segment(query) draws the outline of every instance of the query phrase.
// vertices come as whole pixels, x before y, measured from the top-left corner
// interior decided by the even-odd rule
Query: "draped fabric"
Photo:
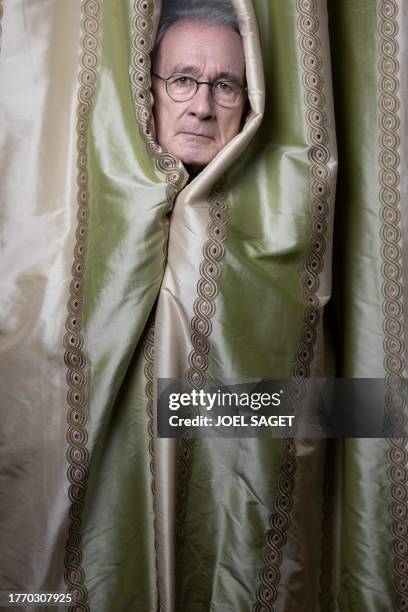
[[[303,410],[303,379],[311,377],[385,378],[385,403],[395,423],[406,417],[400,380],[407,377],[407,192],[407,47],[408,5],[402,0],[234,0],[244,47],[250,110],[241,131],[191,183],[181,163],[154,143],[151,121],[150,58],[161,7],[158,0],[46,0],[1,0],[0,5],[1,200],[0,393],[0,591],[73,591],[76,601],[71,610],[165,612],[331,612],[408,610],[408,456],[406,439],[284,440],[264,438],[173,440],[156,437],[156,379],[173,376],[198,389],[209,379],[292,378],[294,409]]]

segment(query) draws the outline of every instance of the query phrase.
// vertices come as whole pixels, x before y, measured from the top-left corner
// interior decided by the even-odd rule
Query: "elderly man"
[[[194,175],[209,163],[217,154],[240,130],[246,101],[244,52],[236,18],[230,3],[223,0],[210,4],[193,2],[189,0],[174,2],[165,4],[153,58],[152,85],[154,97],[153,113],[155,122],[156,140],[163,148],[181,160],[190,174]]]

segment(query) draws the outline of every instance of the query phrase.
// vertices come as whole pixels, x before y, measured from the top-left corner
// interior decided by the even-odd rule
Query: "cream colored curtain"
[[[408,605],[408,457],[405,439],[328,441],[255,439],[164,440],[156,438],[156,377],[178,377],[197,389],[209,378],[292,378],[297,410],[302,409],[301,378],[338,376],[387,379],[387,404],[395,419],[406,418],[400,378],[406,378],[406,369],[407,181],[406,39],[408,9],[404,0],[234,0],[244,44],[251,111],[243,130],[191,184],[181,163],[158,147],[151,136],[150,54],[160,13],[156,0],[3,0],[0,4],[1,204],[0,393],[0,591],[74,591],[75,610],[199,612],[404,611]]]

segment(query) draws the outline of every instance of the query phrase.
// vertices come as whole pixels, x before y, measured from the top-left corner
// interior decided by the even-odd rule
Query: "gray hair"
[[[167,30],[176,22],[180,20],[186,20],[203,21],[208,23],[231,28],[239,33],[239,26],[236,14],[229,0],[163,0],[162,5],[162,10],[155,45],[156,51]]]

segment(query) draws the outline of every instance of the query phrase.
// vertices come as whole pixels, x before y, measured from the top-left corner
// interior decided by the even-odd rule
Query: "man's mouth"
[[[189,136],[197,138],[201,138],[213,140],[213,137],[210,135],[204,133],[184,130],[178,133],[187,136]]]

